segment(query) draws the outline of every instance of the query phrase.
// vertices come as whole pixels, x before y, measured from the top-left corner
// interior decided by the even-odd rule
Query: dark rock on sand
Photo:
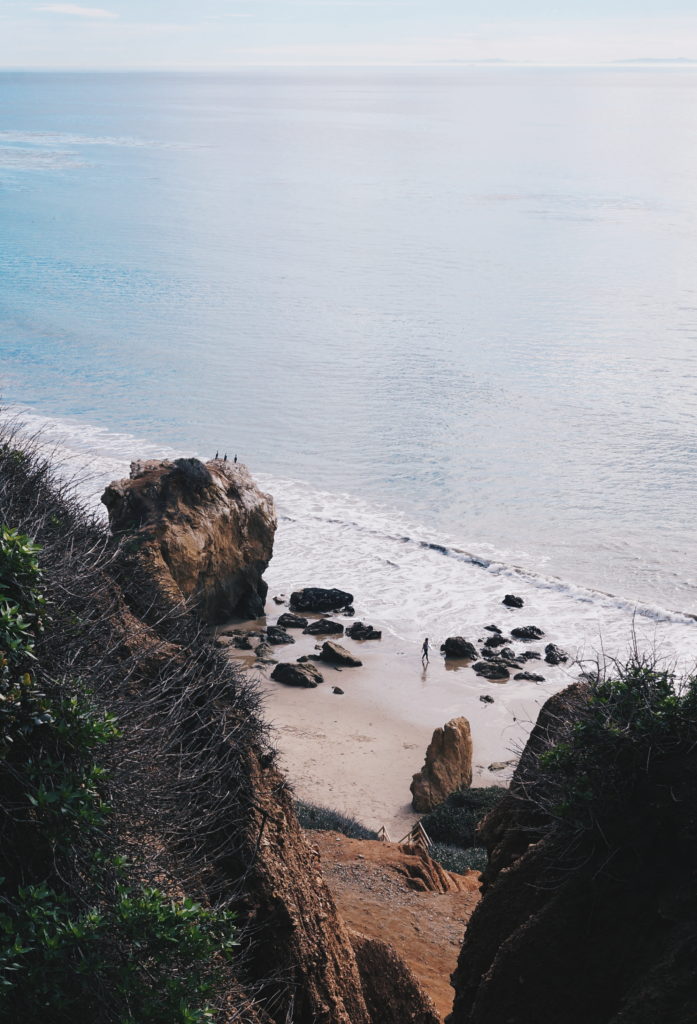
[[[335,686],[333,686],[331,692],[338,695],[343,695],[344,693],[343,689],[339,687]]]
[[[326,619],[321,619],[310,623],[303,631],[304,634],[313,635],[331,634],[332,635],[343,635],[344,631],[344,626],[334,621]]]
[[[473,667],[477,674],[486,678],[495,680],[498,679],[510,679],[510,674],[507,668],[500,664],[496,664],[484,661],[475,663]]]
[[[241,635],[239,636],[235,636],[231,639],[235,648],[243,650],[252,650],[252,645],[249,636],[245,635]]]
[[[295,643],[294,638],[288,634],[285,630],[278,626],[269,626],[267,629],[267,638],[269,643],[274,645],[287,644],[291,644]]]
[[[302,616],[290,612],[286,612],[279,616],[277,621],[277,625],[284,629],[293,628],[305,628],[308,624],[308,619]]]
[[[513,661],[517,660],[517,656],[512,648],[506,647],[502,647],[499,651],[499,656],[503,659],[507,659]]]
[[[360,621],[356,621],[346,630],[346,634],[353,639],[358,640],[362,640],[381,639],[382,634],[381,631],[376,630],[371,626]]]
[[[262,642],[255,648],[255,654],[257,659],[263,662],[271,662],[275,663],[275,659],[273,657],[273,651],[271,646],[267,642]]]
[[[518,659],[523,661],[534,660],[541,660],[541,654],[536,651],[527,651],[517,655]]]
[[[467,641],[462,636],[448,637],[441,646],[441,650],[444,654],[446,659],[460,659],[475,660],[479,655],[474,645]]]
[[[326,641],[322,646],[320,658],[323,661],[333,665],[339,665],[347,667],[361,667],[363,662],[356,658],[342,646],[332,641]]]
[[[542,630],[535,626],[525,626],[521,627],[517,627],[511,630],[511,635],[517,639],[526,640],[539,640],[545,635]]]
[[[493,697],[489,695],[481,695],[479,698],[480,701],[487,704],[493,704],[495,701]]]
[[[523,681],[544,682],[546,678],[538,674],[523,671],[518,673],[514,676],[514,680]]]
[[[515,595],[507,594],[504,598],[502,602],[505,606],[515,608],[522,608],[524,604],[523,599]]]
[[[272,672],[271,678],[286,685],[307,688],[313,688],[323,681],[323,677],[319,671],[314,665],[307,663],[302,664],[294,663],[278,663]]]
[[[489,648],[495,648],[504,645],[508,642],[507,638],[500,634],[495,634],[487,638],[483,645]]]
[[[566,652],[553,643],[549,643],[545,648],[545,661],[550,665],[555,666],[568,660],[568,656]]]
[[[290,606],[292,611],[305,611],[319,613],[337,611],[348,608],[353,604],[353,595],[338,589],[329,589],[313,587],[308,587],[292,593],[290,600]]]

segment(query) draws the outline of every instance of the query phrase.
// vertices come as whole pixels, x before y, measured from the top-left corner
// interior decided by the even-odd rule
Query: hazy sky
[[[488,60],[560,64],[600,63],[638,59],[697,60],[697,0],[459,0],[104,0],[70,3],[35,0],[0,0],[0,67],[107,68],[194,68],[265,64],[412,64]]]

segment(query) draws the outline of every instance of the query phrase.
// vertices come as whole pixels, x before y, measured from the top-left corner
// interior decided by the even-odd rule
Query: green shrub
[[[697,782],[691,773],[695,764],[692,753],[697,746],[697,677],[677,681],[672,673],[658,669],[653,662],[635,654],[626,665],[614,664],[611,678],[597,678],[590,686],[588,699],[576,709],[572,720],[559,724],[551,741],[539,751],[524,781],[527,799],[539,808],[557,832],[609,846],[646,841],[651,834],[668,836],[675,825],[676,808],[680,815],[680,830],[697,838],[697,818],[694,798]],[[666,784],[675,764],[684,763],[678,783]]]
[[[108,773],[100,761],[104,749],[120,735],[115,716],[97,708],[81,679],[52,678],[34,657],[35,642],[47,618],[37,547],[27,536],[0,526],[0,829],[2,836],[0,894],[0,1019],[35,1024],[74,1024],[78,1021],[118,1020],[119,1024],[203,1024],[214,1019],[209,1005],[220,971],[236,949],[234,914],[226,909],[209,909],[187,898],[174,902],[157,889],[132,882],[115,885],[116,876],[127,874],[125,860],[111,855]]]
[[[20,889],[15,899],[0,916],[0,1010],[26,1022],[48,1019],[56,1024],[71,1024],[97,1016],[104,1003],[117,1004],[123,1024],[191,1024],[213,1019],[205,1003],[214,988],[216,977],[214,958],[229,959],[235,950],[234,913],[206,909],[188,899],[175,903],[154,888],[117,889],[113,903],[84,908],[43,884]]]
[[[337,831],[350,838],[363,839],[377,839],[377,833],[367,828],[351,816],[332,809],[296,800],[295,809],[301,827],[309,830],[330,831]]]
[[[441,804],[420,820],[431,840],[442,843],[467,848],[476,846],[476,827],[491,809],[497,805],[507,791],[502,787],[483,787],[461,790],[452,794]]]
[[[441,843],[434,843],[429,852],[432,858],[440,863],[442,867],[449,871],[462,874],[470,870],[483,871],[487,864],[488,857],[487,850],[482,847],[472,847],[464,849],[458,846]]]

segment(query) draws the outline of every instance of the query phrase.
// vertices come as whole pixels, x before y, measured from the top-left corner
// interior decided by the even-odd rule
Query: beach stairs
[[[399,845],[408,845],[421,847],[427,854],[432,849],[433,843],[420,821],[413,826],[413,828],[399,841]]]

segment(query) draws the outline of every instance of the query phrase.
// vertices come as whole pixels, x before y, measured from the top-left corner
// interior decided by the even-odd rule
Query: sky
[[[697,0],[449,0],[88,0],[84,3],[64,3],[51,0],[0,0],[0,68],[93,69],[219,69],[252,65],[445,65],[463,62],[493,62],[568,65],[642,61],[697,61]]]

